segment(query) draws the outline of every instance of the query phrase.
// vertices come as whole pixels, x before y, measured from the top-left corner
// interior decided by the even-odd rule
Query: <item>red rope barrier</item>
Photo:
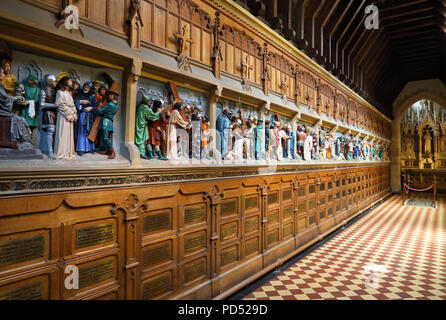
[[[425,189],[415,189],[410,187],[406,184],[407,191],[408,190],[419,192],[427,191],[433,188],[433,185],[432,185],[429,187]],[[408,191],[405,192],[408,193]]]

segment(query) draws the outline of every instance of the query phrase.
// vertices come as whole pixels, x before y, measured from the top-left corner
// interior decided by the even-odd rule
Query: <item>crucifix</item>
[[[217,11],[215,14],[214,24],[211,23],[211,19],[212,18],[208,17],[208,21],[207,28],[212,30],[213,36],[213,52],[211,58],[213,63],[213,67],[214,75],[217,79],[221,79],[221,61],[223,61],[221,50],[221,45],[220,38],[223,34],[224,26],[222,28],[220,18],[220,13]]]
[[[249,63],[249,56],[250,55],[246,54],[245,58],[241,60],[241,70],[242,80],[242,84],[245,90],[247,90],[250,88],[249,81],[250,76],[250,72],[253,68]]]
[[[194,42],[189,37],[189,27],[186,23],[182,29],[182,34],[180,33],[174,33],[174,36],[178,44],[179,48],[179,53],[176,59],[178,63],[178,67],[181,69],[184,67],[185,70],[190,70],[191,72],[191,66],[190,68],[189,60],[186,53],[187,46],[188,42],[191,46]]]
[[[265,95],[269,95],[269,85],[270,77],[269,73],[268,64],[270,60],[270,53],[268,52],[268,48],[267,43],[264,43],[264,48],[262,56],[262,66],[263,70],[262,75],[263,87]]]

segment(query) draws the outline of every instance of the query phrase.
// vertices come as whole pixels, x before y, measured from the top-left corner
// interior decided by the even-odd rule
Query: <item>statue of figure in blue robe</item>
[[[94,143],[87,139],[94,122],[94,117],[93,112],[97,107],[98,105],[96,97],[92,90],[93,86],[92,82],[86,82],[83,86],[82,90],[77,96],[75,101],[75,105],[78,111],[78,119],[75,125],[75,130],[76,144],[75,149],[77,153],[81,156],[85,153],[94,153],[95,147]]]
[[[264,131],[263,124],[263,120],[258,120],[257,125],[255,129],[255,159],[257,160],[261,160],[262,158],[262,144]]]
[[[218,144],[217,142],[217,148],[220,152],[222,156],[222,158],[224,158],[228,152],[229,131],[230,127],[230,119],[233,113],[228,109],[224,109],[222,113],[217,118],[216,125],[216,129],[218,133],[220,140]]]

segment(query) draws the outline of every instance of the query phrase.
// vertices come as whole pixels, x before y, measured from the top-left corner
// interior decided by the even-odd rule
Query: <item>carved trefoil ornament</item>
[[[129,28],[128,31],[128,39],[129,45],[132,49],[139,50],[141,49],[141,35],[144,24],[142,20],[141,9],[141,0],[131,0],[129,11],[129,16],[126,22]]]
[[[179,49],[179,51],[178,55],[176,59],[178,63],[178,68],[183,70],[192,72],[189,59],[187,52],[188,44],[191,45],[193,44],[193,39],[192,41],[189,37],[190,30],[189,32],[189,27],[186,23],[182,29],[182,33],[179,33],[175,32],[173,36],[178,45]]]

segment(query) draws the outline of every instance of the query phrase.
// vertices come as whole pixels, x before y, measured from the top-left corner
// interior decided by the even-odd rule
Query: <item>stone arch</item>
[[[418,90],[410,90],[409,85],[404,89],[395,101],[393,105],[393,112],[394,118],[392,122],[392,133],[391,156],[391,182],[392,192],[401,193],[401,121],[404,114],[408,108],[418,101],[425,99],[432,101],[446,108],[446,87],[440,80],[436,81],[429,80],[431,81],[423,81],[417,84]]]

